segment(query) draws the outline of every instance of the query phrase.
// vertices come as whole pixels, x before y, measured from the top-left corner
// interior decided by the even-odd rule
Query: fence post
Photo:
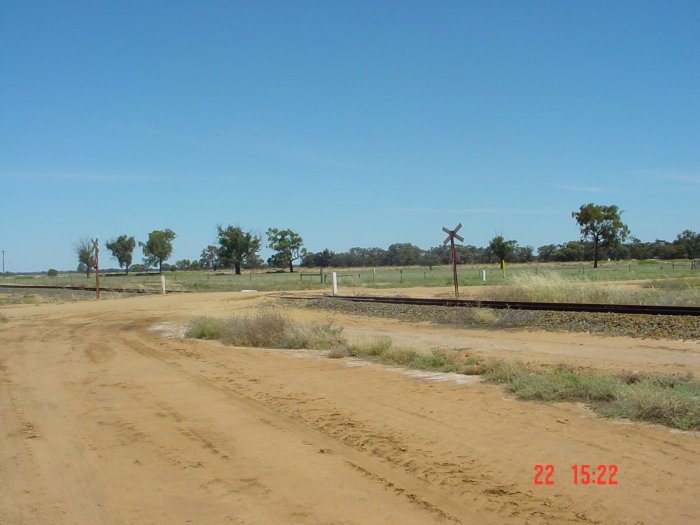
[[[403,282],[402,277],[403,273],[403,269],[400,269],[400,285]]]

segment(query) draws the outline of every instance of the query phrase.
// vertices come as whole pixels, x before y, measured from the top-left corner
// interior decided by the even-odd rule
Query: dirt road
[[[134,298],[96,302],[2,308],[9,320],[0,326],[0,524],[349,523],[623,523],[627,524],[692,523],[700,514],[700,436],[653,425],[617,422],[599,418],[580,405],[521,403],[505,393],[502,387],[471,381],[433,381],[408,376],[395,369],[346,359],[329,359],[318,353],[227,348],[213,342],[184,340],[173,336],[179,324],[200,313],[225,316],[236,310],[254,307],[261,298],[239,293]],[[698,342],[649,341],[562,334],[505,333],[435,328],[347,317],[335,319],[353,336],[381,333],[431,344],[435,342],[534,360],[609,360],[613,368],[697,369],[700,350]],[[574,485],[572,465],[618,465],[617,485]],[[553,485],[534,485],[536,464],[554,464]],[[308,318],[319,313],[295,310],[292,315]]]

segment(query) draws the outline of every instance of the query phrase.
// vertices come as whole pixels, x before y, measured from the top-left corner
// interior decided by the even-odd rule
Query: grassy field
[[[245,289],[254,289],[263,291],[284,290],[327,289],[330,285],[330,275],[333,270],[337,272],[340,286],[367,288],[407,288],[419,286],[452,286],[452,267],[442,266],[430,269],[426,267],[395,268],[391,267],[338,269],[324,269],[325,282],[321,284],[320,269],[302,269],[293,273],[279,273],[259,271],[247,271],[238,276],[229,271],[210,272],[198,271],[172,271],[164,273],[167,289],[187,291],[237,291]],[[599,269],[593,269],[591,263],[578,263],[514,264],[507,266],[505,278],[497,265],[460,265],[458,269],[460,286],[485,286],[517,283],[522,281],[523,276],[547,276],[566,282],[598,283],[615,281],[638,280],[650,281],[647,285],[656,288],[700,288],[700,270],[691,269],[689,261],[664,262],[654,261],[600,263]],[[60,274],[54,278],[44,275],[7,276],[0,283],[5,284],[79,285],[94,286],[94,275],[88,278],[83,274]],[[156,274],[101,274],[101,286],[108,288],[142,288],[156,290],[160,289],[160,276]],[[486,282],[482,281],[481,270],[486,270]]]

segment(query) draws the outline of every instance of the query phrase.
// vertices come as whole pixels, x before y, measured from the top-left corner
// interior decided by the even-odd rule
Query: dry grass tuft
[[[345,345],[345,340],[340,327],[334,327],[331,323],[302,325],[294,321],[277,310],[262,310],[253,315],[244,317],[232,317],[227,320],[208,317],[199,317],[192,320],[187,328],[186,335],[193,338],[219,340],[228,345],[271,348],[284,348],[297,349],[302,348],[324,350]]]
[[[555,272],[543,272],[538,274],[515,274],[509,281],[509,285],[488,288],[484,299],[508,301],[561,302],[619,304],[658,305],[697,305],[700,300],[700,289],[690,285],[690,281],[678,280],[674,282],[661,280],[652,282],[644,288],[624,288],[602,284],[582,278],[567,278]]]

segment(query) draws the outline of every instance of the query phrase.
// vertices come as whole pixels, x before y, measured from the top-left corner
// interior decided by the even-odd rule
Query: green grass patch
[[[584,402],[606,417],[614,417],[653,422],[684,430],[700,430],[700,382],[693,379],[691,375],[648,375],[630,374],[614,375],[590,370],[578,369],[563,365],[538,369],[513,361],[495,361],[482,364],[481,370],[486,380],[503,384],[520,399],[527,400]]]
[[[607,416],[649,421],[685,430],[700,430],[700,382],[692,380],[672,382],[663,381],[650,377],[641,381],[631,384],[622,386],[616,393],[615,398],[608,404],[600,407],[601,412]]]
[[[466,356],[461,352],[433,349],[425,351],[394,345],[389,337],[382,337],[369,342],[349,345],[348,350],[350,356],[366,358],[380,363],[404,366],[415,369],[467,374],[474,370],[478,362],[475,358]]]

